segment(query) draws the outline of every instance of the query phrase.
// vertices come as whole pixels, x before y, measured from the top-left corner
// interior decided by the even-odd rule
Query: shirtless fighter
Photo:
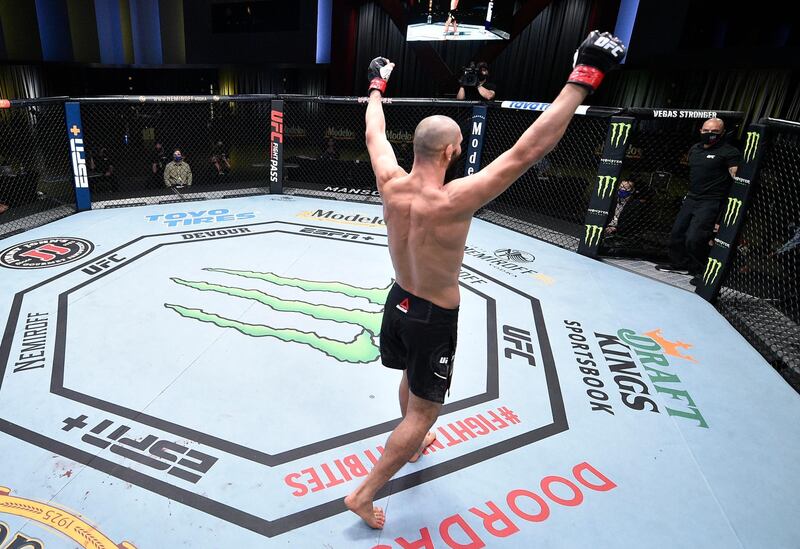
[[[430,430],[438,416],[452,377],[460,296],[458,283],[466,239],[473,214],[504,191],[534,164],[554,148],[563,135],[578,106],[600,83],[605,73],[616,65],[624,55],[625,47],[618,38],[594,30],[577,50],[574,68],[565,86],[551,106],[528,128],[513,146],[479,172],[444,184],[446,170],[461,154],[462,133],[458,124],[450,118],[436,115],[423,119],[416,128],[413,140],[414,161],[410,174],[400,168],[386,134],[381,98],[394,65],[384,58],[374,58],[369,67],[369,100],[366,112],[366,142],[383,204],[390,253],[397,280],[387,296],[380,335],[381,358],[385,366],[403,371],[399,389],[399,401],[403,419],[389,436],[382,456],[361,485],[344,499],[345,505],[373,528],[382,528],[386,519],[383,510],[373,505],[375,495],[405,463],[417,460],[425,448],[436,439]]]

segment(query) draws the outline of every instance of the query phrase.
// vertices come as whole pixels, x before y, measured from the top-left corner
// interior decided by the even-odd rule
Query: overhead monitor
[[[513,2],[509,0],[410,0],[407,5],[407,16],[408,24],[406,37],[408,41],[471,41],[509,40],[513,13]]]

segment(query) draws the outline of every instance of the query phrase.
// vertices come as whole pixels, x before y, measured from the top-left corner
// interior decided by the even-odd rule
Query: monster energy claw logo
[[[744,158],[745,162],[749,162],[755,158],[758,149],[760,138],[760,132],[747,132],[746,144],[744,154]]]
[[[724,222],[726,227],[736,223],[742,205],[742,201],[732,197],[728,197],[728,203],[726,209],[726,213],[724,218]]]
[[[709,257],[703,279],[705,284],[708,285],[713,284],[720,271],[723,263],[716,259]]]
[[[598,175],[598,186],[597,193],[600,198],[605,198],[607,192],[609,197],[613,195],[614,188],[618,177],[608,176],[602,176]]]
[[[631,123],[622,123],[620,122],[611,124],[612,132],[611,142],[614,148],[620,147],[620,144],[624,146],[627,142],[627,141],[631,127]]]
[[[380,356],[375,340],[380,330],[383,311],[348,308],[280,298],[263,291],[200,281],[190,281],[175,277],[171,280],[179,285],[201,291],[230,296],[258,303],[280,313],[298,313],[314,319],[353,325],[362,328],[352,341],[342,341],[322,336],[314,332],[290,328],[276,328],[268,325],[247,323],[200,309],[166,303],[163,305],[183,317],[215,325],[221,328],[231,328],[251,337],[270,337],[282,341],[306,345],[341,362],[356,364],[371,363]],[[354,298],[361,298],[374,305],[383,305],[391,285],[384,288],[365,288],[338,282],[326,282],[284,277],[271,273],[225,269],[205,269],[203,270],[267,282],[279,286],[298,288],[306,292],[322,292]]]
[[[599,244],[602,231],[602,227],[595,225],[589,225],[585,225],[586,229],[585,240],[587,246],[591,246]]]

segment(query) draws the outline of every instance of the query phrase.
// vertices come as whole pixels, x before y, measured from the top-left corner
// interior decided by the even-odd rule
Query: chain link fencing
[[[109,207],[212,199],[268,192],[269,138],[271,102],[270,98],[242,97],[202,98],[195,101],[161,101],[157,98],[143,98],[139,100],[89,99],[81,101],[81,114],[86,146],[86,156],[93,207]],[[182,154],[178,163],[173,156],[177,150]]]
[[[688,151],[699,139],[699,131],[706,118],[693,119],[667,118],[663,119],[639,118],[636,130],[632,134],[623,164],[620,185],[627,181],[626,186],[634,192],[621,203],[616,197],[612,206],[612,220],[604,232],[599,251],[600,255],[616,257],[632,257],[654,261],[667,261],[670,232],[689,187]],[[727,134],[736,134],[738,118],[725,119]]]
[[[800,124],[795,128],[775,124],[769,125],[769,141],[757,178],[754,196],[748,208],[743,229],[739,236],[737,249],[716,303],[717,308],[729,321],[796,389],[800,390],[800,184]]]
[[[378,199],[376,183],[365,141],[365,104],[354,98],[310,101],[306,98],[287,97],[284,106],[284,151],[285,185],[297,194],[354,199]],[[452,102],[426,102],[410,100],[397,100],[383,104],[386,123],[386,133],[400,166],[409,172],[413,161],[413,137],[417,124],[426,117],[437,114],[450,117],[458,123],[462,131],[462,156],[449,170],[448,179],[463,176],[472,104],[457,105]]]
[[[610,121],[607,117],[576,116],[571,122],[563,138],[554,149],[518,179],[515,183],[478,213],[479,217],[527,234],[567,249],[576,250],[584,231],[584,221],[604,142]],[[541,113],[529,111],[493,108],[488,111],[487,128],[481,160],[481,168],[491,162],[512,146]]]
[[[0,109],[0,239],[66,216],[76,211],[73,181],[69,161],[64,106],[64,102],[57,100],[14,101],[10,108]]]

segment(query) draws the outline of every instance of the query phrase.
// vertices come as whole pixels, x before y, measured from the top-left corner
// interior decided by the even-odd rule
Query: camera
[[[464,87],[477,87],[480,77],[479,70],[474,62],[470,62],[470,64],[463,69],[463,73],[459,80],[459,84]]]

